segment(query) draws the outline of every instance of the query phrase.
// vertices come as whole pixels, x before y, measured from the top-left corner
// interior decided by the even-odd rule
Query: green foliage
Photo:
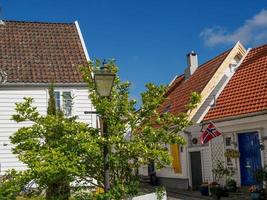
[[[99,70],[103,64],[98,59],[94,62],[89,62],[88,66],[81,68],[85,80],[88,84],[90,94],[90,98],[94,106],[101,117],[107,125],[108,129],[108,139],[99,134],[95,139],[97,144],[96,148],[100,153],[104,145],[107,145],[110,153],[109,158],[111,190],[110,193],[114,194],[120,188],[120,196],[128,192],[127,188],[134,179],[134,175],[133,171],[138,169],[142,165],[149,164],[152,160],[157,168],[161,168],[171,163],[171,158],[168,151],[163,144],[175,144],[185,145],[185,140],[180,133],[191,123],[188,119],[188,115],[184,113],[175,116],[168,112],[162,114],[160,107],[166,100],[165,94],[169,87],[161,85],[157,86],[152,83],[146,84],[146,91],[141,94],[142,100],[142,107],[138,110],[135,109],[136,101],[130,98],[129,90],[130,86],[130,82],[122,82],[117,74],[118,70],[114,60],[109,60],[105,66],[112,72],[117,75],[109,98],[99,96],[96,90],[96,86],[91,75],[95,71]],[[103,156],[99,155],[96,160],[91,160],[99,167],[96,169],[90,165],[86,171],[88,177],[95,177],[103,186]],[[191,100],[187,107],[190,110],[194,109],[200,100],[200,96],[196,93],[192,93]],[[130,133],[131,137],[125,137],[126,133]]]
[[[17,197],[16,200],[45,200],[45,198],[43,197]]]
[[[15,200],[17,195],[21,192],[26,184],[30,181],[30,177],[31,177],[28,171],[22,172],[17,172],[14,170],[10,170],[12,171],[8,171],[2,178],[2,180],[0,184],[0,199],[3,200]]]
[[[76,191],[72,194],[71,199],[72,200],[92,200],[94,198],[92,192],[91,192],[87,190],[80,190]]]
[[[52,83],[49,87],[48,92],[49,90],[49,98],[48,103],[47,114],[50,115],[56,115],[57,113],[56,106],[55,93],[54,88],[54,84]]]
[[[165,94],[168,88],[162,85],[158,86],[151,83],[146,84],[146,91],[141,94],[142,98],[142,107],[137,111],[135,107],[136,101],[131,99],[129,94],[130,82],[122,82],[117,75],[110,98],[100,97],[96,91],[96,87],[90,74],[95,70],[99,70],[101,66],[101,61],[97,60],[94,62],[89,62],[88,66],[82,68],[83,75],[85,80],[88,84],[90,98],[94,106],[101,117],[107,125],[108,137],[104,137],[97,128],[90,128],[87,124],[76,121],[76,117],[66,117],[60,112],[55,111],[54,88],[52,84],[49,90],[50,97],[47,116],[42,116],[33,105],[33,98],[24,98],[24,102],[16,104],[16,114],[12,116],[12,119],[19,123],[29,121],[33,123],[31,126],[21,128],[9,138],[14,145],[13,153],[18,154],[19,160],[27,164],[30,176],[26,175],[25,177],[34,179],[40,187],[46,189],[46,199],[53,200],[64,200],[69,198],[69,183],[74,180],[79,180],[87,182],[93,187],[99,187],[103,188],[104,161],[103,154],[103,147],[107,145],[109,152],[108,163],[110,167],[110,178],[111,188],[109,192],[102,194],[96,194],[94,199],[123,199],[137,194],[139,186],[138,183],[138,178],[135,173],[140,166],[149,164],[152,160],[159,169],[171,163],[171,158],[164,144],[176,144],[185,145],[185,140],[181,133],[190,123],[187,114],[181,113],[175,116],[168,112],[164,113],[160,112],[160,107],[166,100]],[[199,94],[193,93],[191,99],[188,105],[189,110],[195,108],[197,103],[200,99]],[[117,73],[118,69],[113,60],[110,60],[106,65],[110,71]]]
[[[47,199],[52,200],[68,199],[70,190],[69,183],[75,179],[78,176],[84,173],[85,168],[84,164],[90,159],[87,155],[88,152],[93,151],[94,140],[91,140],[91,134],[95,135],[99,132],[95,129],[89,128],[87,124],[76,121],[76,117],[65,118],[60,112],[55,112],[55,108],[50,102],[49,108],[48,116],[43,116],[38,113],[37,108],[32,105],[34,99],[30,98],[24,98],[24,102],[18,103],[16,105],[16,114],[11,117],[17,122],[32,121],[33,125],[21,128],[10,137],[11,141],[15,146],[12,150],[14,154],[18,154],[18,158],[28,166],[31,175],[41,188],[46,188],[46,193]],[[50,87],[50,101],[53,102],[53,88]]]
[[[166,189],[163,187],[158,187],[160,188],[156,188],[156,190],[157,200],[163,200],[163,198],[166,193]]]
[[[216,167],[213,170],[212,168],[212,172],[213,172],[215,176],[215,180],[218,181],[223,178],[227,181],[228,179],[232,178],[235,173],[235,170],[232,168],[226,167],[224,166],[224,162],[219,160],[218,159]]]
[[[192,110],[196,108],[201,99],[201,96],[196,92],[192,92],[191,95],[190,100],[187,106],[187,109]]]
[[[138,194],[139,186],[139,181],[132,181],[127,185],[126,185],[123,183],[119,183],[119,182],[114,184],[112,188],[111,188],[109,192],[105,193],[96,194],[95,197],[96,200],[110,200],[108,199],[116,200],[127,199],[128,197],[132,197],[137,195]]]
[[[266,183],[267,179],[267,166],[265,165],[264,167],[255,171],[254,174],[255,179],[260,183],[262,183],[264,180]]]

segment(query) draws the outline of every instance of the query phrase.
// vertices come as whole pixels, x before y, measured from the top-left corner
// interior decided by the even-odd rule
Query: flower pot
[[[226,190],[218,185],[216,186],[210,187],[210,191],[212,195],[213,199],[217,199],[218,200],[222,198],[220,197],[228,197],[228,194]]]
[[[260,200],[261,198],[261,193],[258,193],[254,192],[252,193],[251,194],[251,200]]]
[[[208,185],[202,185],[204,186],[200,186],[199,190],[202,196],[209,196],[209,190]]]
[[[232,192],[233,193],[237,191],[237,187],[234,185],[228,185],[225,187],[228,192]]]

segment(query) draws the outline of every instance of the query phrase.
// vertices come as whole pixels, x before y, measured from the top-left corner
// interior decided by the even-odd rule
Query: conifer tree
[[[56,109],[56,105],[55,94],[54,87],[54,83],[50,83],[52,84],[50,85],[48,90],[49,92],[49,98],[48,103],[47,114],[50,115],[56,115],[57,110]]]

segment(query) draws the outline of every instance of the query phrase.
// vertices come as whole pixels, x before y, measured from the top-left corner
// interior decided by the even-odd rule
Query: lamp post
[[[96,86],[96,90],[99,95],[100,96],[104,98],[109,98],[111,93],[112,88],[115,78],[115,74],[109,71],[105,62],[103,62],[103,64],[99,71],[94,72],[94,81]],[[105,142],[104,148],[103,146],[104,166],[104,188],[105,192],[108,192],[110,188],[109,166],[109,155],[108,146]],[[104,136],[107,142],[108,139],[108,128],[104,117],[102,117],[103,136]]]

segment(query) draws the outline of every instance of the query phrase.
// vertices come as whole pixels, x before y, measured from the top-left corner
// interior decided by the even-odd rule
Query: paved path
[[[188,195],[184,193],[180,194],[182,193],[168,193],[168,200],[210,200],[214,199],[212,197],[200,196],[196,196],[193,194],[192,196],[192,193],[188,192]],[[248,196],[250,195],[242,196],[244,195],[240,195],[236,194],[238,195],[231,195],[228,197],[222,197],[221,200],[249,200],[252,199]]]
[[[212,200],[213,198],[209,196],[202,196],[201,197],[200,192],[196,191],[180,190],[176,190],[174,191],[167,191],[168,200]],[[249,195],[249,194],[234,193],[230,193],[229,197],[222,197],[221,200],[249,200],[251,199]]]
[[[181,190],[175,189],[169,190],[167,188],[167,192],[168,200],[211,200],[214,198],[207,196],[201,196],[200,192],[198,191]],[[250,194],[236,193],[232,193],[228,196],[230,197],[222,197],[221,200],[249,200],[251,199],[249,195]],[[142,189],[145,193],[154,192],[156,188],[148,185],[143,185]]]

